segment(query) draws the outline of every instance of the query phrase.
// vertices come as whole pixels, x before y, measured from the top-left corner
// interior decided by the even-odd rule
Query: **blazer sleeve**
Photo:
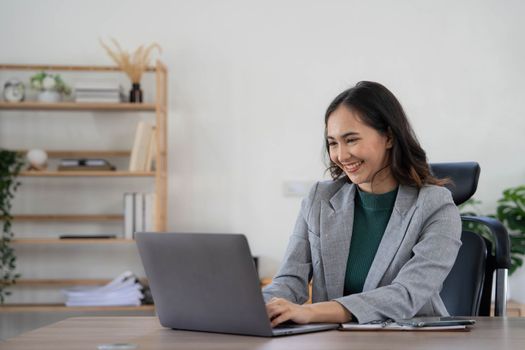
[[[301,204],[301,208],[291,236],[289,242],[282,265],[270,284],[263,289],[263,296],[266,303],[273,297],[278,297],[286,299],[297,304],[302,304],[309,300],[309,282],[312,276],[312,266],[310,244],[308,238],[308,230],[307,219],[318,188],[318,182],[312,188],[308,196],[304,198]]]
[[[421,208],[426,218],[422,220],[422,230],[418,240],[412,250],[412,257],[402,266],[397,275],[390,284],[369,291],[334,299],[346,308],[358,319],[359,323],[367,323],[375,320],[386,319],[404,319],[412,317],[441,290],[443,283],[454,263],[461,244],[461,221],[458,210],[453,202],[448,190],[439,202],[434,199],[423,200]]]

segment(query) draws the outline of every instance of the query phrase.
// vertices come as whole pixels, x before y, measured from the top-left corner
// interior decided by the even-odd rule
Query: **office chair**
[[[490,316],[493,276],[495,271],[495,316],[506,316],[507,275],[511,264],[510,255],[510,243],[507,231],[503,225],[497,220],[489,217],[469,216],[461,215],[462,222],[469,222],[480,223],[489,229],[495,244],[494,250],[490,241],[478,234],[464,230],[461,237],[462,244],[455,263],[450,273],[444,282],[441,296],[450,314],[457,316]],[[460,163],[438,163],[430,164],[430,168],[433,175],[439,178],[448,178],[453,181],[445,186],[451,191],[455,205],[460,205],[469,199],[476,192],[480,171],[479,163],[473,162],[462,162]]]

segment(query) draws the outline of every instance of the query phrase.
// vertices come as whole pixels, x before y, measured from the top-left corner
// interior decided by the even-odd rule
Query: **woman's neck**
[[[376,175],[371,182],[362,183],[357,185],[360,190],[368,193],[381,194],[389,192],[393,190],[398,187],[398,183],[396,179],[392,175],[389,170],[382,173],[381,172]]]

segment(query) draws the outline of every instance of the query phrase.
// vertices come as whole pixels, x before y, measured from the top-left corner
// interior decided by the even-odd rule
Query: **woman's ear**
[[[387,141],[386,145],[387,149],[391,149],[393,146],[393,141],[394,137],[392,131],[390,127],[389,126],[386,134],[387,140]]]

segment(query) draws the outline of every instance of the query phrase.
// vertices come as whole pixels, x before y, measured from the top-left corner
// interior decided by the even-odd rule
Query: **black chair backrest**
[[[458,256],[454,265],[448,276],[444,282],[441,296],[449,313],[456,316],[473,316],[478,315],[479,311],[484,281],[488,248],[484,238],[474,232],[463,231],[461,239],[462,243]]]
[[[484,225],[490,231],[494,244],[494,250],[490,241],[475,233],[463,231],[461,239],[463,244],[459,252],[454,266],[443,285],[441,296],[450,314],[460,316],[490,316],[490,311],[493,274],[496,270],[496,287],[495,316],[505,316],[507,270],[510,266],[510,244],[508,234],[504,226],[494,218],[471,216],[462,216],[462,222],[472,222]],[[451,191],[455,205],[460,205],[469,199],[476,191],[480,173],[479,163],[473,162],[463,162],[461,163],[438,163],[430,164],[430,168],[433,175],[439,178],[449,178],[452,182],[445,186]]]
[[[451,192],[455,204],[458,205],[462,204],[473,196],[477,189],[480,172],[480,165],[476,162],[461,162],[457,163],[438,163],[430,164],[431,171],[437,178],[447,178],[451,180],[451,183],[445,185]]]

